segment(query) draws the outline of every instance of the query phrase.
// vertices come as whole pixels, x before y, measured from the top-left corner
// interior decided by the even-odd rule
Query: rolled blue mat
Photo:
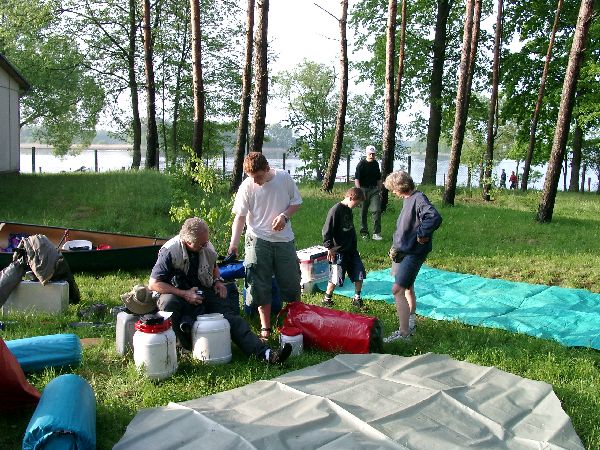
[[[75,374],[66,374],[55,378],[47,384],[26,430],[22,446],[23,450],[44,449],[44,450],[95,449],[96,443],[96,402],[93,390],[86,380]]]
[[[76,334],[56,334],[54,335],[39,336],[27,338],[5,341],[8,348],[13,354],[21,366],[24,372],[33,372],[47,367],[76,366],[80,364],[82,356],[81,342]]]

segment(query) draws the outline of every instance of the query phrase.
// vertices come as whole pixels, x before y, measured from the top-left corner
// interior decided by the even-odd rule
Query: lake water
[[[95,171],[97,154],[97,170],[102,172],[128,169],[131,165],[132,157],[130,152],[126,148],[115,146],[100,146],[102,147],[88,149],[75,156],[55,157],[49,148],[36,147],[35,156],[35,172],[55,173],[81,170]],[[21,173],[32,173],[32,154],[31,147],[22,145],[20,159]],[[417,183],[421,182],[424,166],[424,158],[414,154],[411,158],[411,174]],[[448,157],[441,154],[438,162],[437,185],[443,185],[448,169]],[[509,176],[512,170],[517,170],[517,162],[510,160],[502,160],[494,167],[494,173],[498,176],[503,168]],[[288,157],[285,160],[285,168],[293,175],[302,175],[301,169],[302,161]],[[337,172],[337,181],[346,181],[347,171],[347,160],[341,160]],[[284,164],[283,158],[270,155],[266,149],[265,154],[269,160],[271,166],[277,168],[283,168]],[[546,165],[531,168],[542,173],[542,177],[532,186],[536,189],[542,189],[546,171]],[[467,182],[467,167],[460,165],[458,176],[458,184],[465,186]],[[356,153],[350,161],[350,179],[352,179],[356,166],[363,155]],[[585,176],[591,178],[590,188],[594,192],[598,185],[598,180],[595,174],[589,171]],[[221,170],[223,165],[223,160],[220,156],[208,162],[215,168]],[[233,166],[233,157],[225,157],[225,171],[231,171]],[[395,161],[394,170],[406,169],[406,161]],[[563,178],[561,174],[558,189],[563,191]],[[478,170],[472,181],[472,185],[476,185],[478,181]],[[160,168],[164,168],[164,158],[160,157]],[[571,172],[567,171],[567,188]],[[522,173],[522,162],[518,169],[518,173]],[[142,155],[142,168],[145,159]],[[586,179],[586,191],[588,184]]]

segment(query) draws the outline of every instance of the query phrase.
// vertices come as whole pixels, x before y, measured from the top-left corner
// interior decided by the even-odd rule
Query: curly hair
[[[260,152],[250,152],[244,159],[243,166],[243,170],[248,174],[253,174],[257,172],[262,170],[266,171],[269,166],[268,162],[265,156]]]
[[[384,185],[388,190],[393,192],[396,191],[404,194],[412,192],[415,188],[414,182],[411,176],[407,172],[403,171],[395,171],[388,175],[384,182]]]
[[[208,226],[206,222],[202,219],[197,217],[193,217],[187,219],[184,223],[180,231],[179,235],[181,240],[187,242],[194,244],[198,241],[198,235],[208,231]]]

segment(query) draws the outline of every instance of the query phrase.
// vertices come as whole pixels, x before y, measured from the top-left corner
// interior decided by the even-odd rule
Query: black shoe
[[[363,298],[356,296],[355,295],[352,301],[352,306],[360,309],[364,307],[362,299]]]
[[[284,363],[289,357],[292,351],[292,347],[290,343],[286,343],[281,349],[271,349],[268,358],[267,363],[271,365],[280,365]]]
[[[331,297],[324,296],[321,302],[321,305],[327,307],[333,307],[334,305],[334,303]]]

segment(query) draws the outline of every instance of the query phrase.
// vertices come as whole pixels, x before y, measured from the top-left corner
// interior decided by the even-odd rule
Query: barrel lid
[[[171,319],[166,319],[158,323],[150,324],[146,323],[139,319],[135,324],[135,329],[141,332],[146,333],[154,334],[159,333],[166,331],[171,328]]]
[[[223,314],[219,313],[210,313],[208,314],[198,315],[197,318],[198,321],[203,321],[220,320],[224,318]]]
[[[291,326],[285,326],[281,328],[280,332],[282,335],[291,336],[296,336],[302,334],[302,330],[299,328]]]

